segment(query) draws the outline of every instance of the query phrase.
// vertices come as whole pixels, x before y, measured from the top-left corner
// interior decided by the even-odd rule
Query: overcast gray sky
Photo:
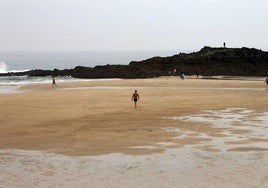
[[[191,50],[199,49],[206,45],[211,46],[221,46],[225,40],[227,47],[252,47],[265,50],[268,50],[268,26],[267,22],[268,18],[268,0],[0,0],[0,51],[13,50],[176,50],[180,49]]]

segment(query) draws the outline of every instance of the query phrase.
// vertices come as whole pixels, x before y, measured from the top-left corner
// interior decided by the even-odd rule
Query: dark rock
[[[187,75],[194,75],[215,76],[219,75],[234,76],[268,76],[268,52],[266,52],[252,48],[212,48],[206,46],[198,52],[188,54],[182,53],[169,57],[155,57],[145,60],[139,62],[135,61],[130,62],[129,65],[110,65],[91,67],[86,67],[78,66],[73,69],[57,70],[59,69],[49,70],[34,70],[17,73],[10,73],[0,74],[0,76],[20,76],[24,75],[33,76],[48,76],[52,75],[57,76],[71,76],[77,78],[148,78],[168,75],[175,67],[178,75],[182,72]]]

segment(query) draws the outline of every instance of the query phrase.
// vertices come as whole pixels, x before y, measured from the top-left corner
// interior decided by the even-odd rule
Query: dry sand
[[[21,88],[22,93],[0,95],[0,166],[2,170],[0,174],[0,183],[6,187],[115,187],[256,187],[268,187],[268,137],[268,109],[268,89],[262,81],[215,80],[189,79],[181,80],[177,77],[163,78],[82,82],[76,83],[58,83],[58,88],[51,88],[51,85],[32,85]],[[137,89],[141,97],[136,110],[131,99],[132,92]],[[21,176],[21,172],[26,170],[28,175]]]

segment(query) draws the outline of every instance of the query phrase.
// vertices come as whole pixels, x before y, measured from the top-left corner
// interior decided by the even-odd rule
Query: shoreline
[[[41,87],[37,85],[43,85],[50,84],[51,82],[51,78],[49,77],[32,77],[29,82],[28,80],[27,82],[27,77],[23,76],[21,77],[25,77],[25,82],[24,80],[13,82],[5,82],[7,83],[1,82],[0,85],[0,94],[19,93],[23,92],[21,88],[27,88],[33,86],[37,86],[37,89]],[[261,77],[251,76],[253,77],[245,76],[204,76],[200,75],[198,78],[194,75],[190,75],[185,78],[191,80],[198,80],[202,79],[207,80],[228,80],[249,81],[263,81],[264,83],[265,77]],[[72,82],[70,83],[82,84],[79,82],[101,82],[105,81],[124,80],[134,80],[132,79],[120,79],[116,78],[110,79],[79,79],[67,77],[56,77],[56,82],[65,85],[65,83],[67,83]],[[160,76],[162,77],[150,78],[146,78],[149,79],[176,79],[180,80],[179,76]],[[143,80],[141,79],[133,79],[136,80]]]

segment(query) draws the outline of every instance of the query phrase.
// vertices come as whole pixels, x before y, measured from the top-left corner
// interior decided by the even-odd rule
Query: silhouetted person
[[[266,77],[265,82],[268,86],[268,77]]]
[[[223,45],[225,49],[226,46],[226,43],[224,41]]]
[[[52,76],[52,89],[55,85],[57,88],[56,80],[55,82],[55,78],[56,77]]]
[[[137,102],[139,99],[139,93],[138,95],[137,91],[136,89],[132,96],[131,100],[133,100],[135,105],[135,109],[137,106]]]
[[[180,76],[180,77],[183,81],[185,78],[185,74],[183,72]]]

